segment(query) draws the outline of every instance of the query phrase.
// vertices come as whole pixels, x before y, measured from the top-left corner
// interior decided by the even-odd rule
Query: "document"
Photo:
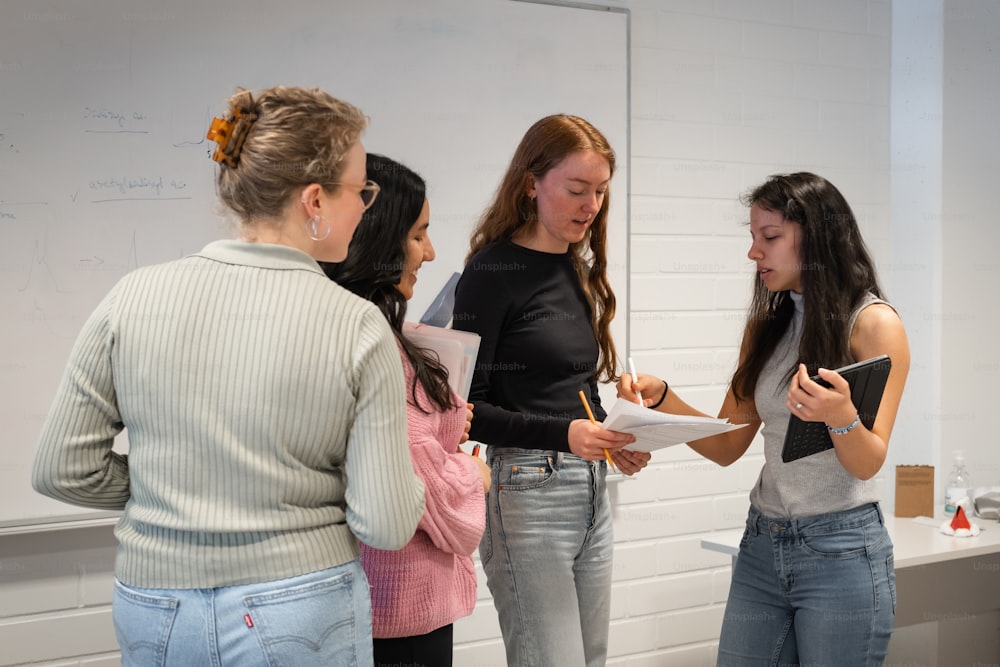
[[[619,399],[615,403],[602,424],[602,428],[635,435],[636,441],[624,448],[633,451],[651,452],[658,449],[684,443],[704,437],[742,428],[745,424],[732,424],[723,419],[669,414],[656,411],[631,402]]]
[[[430,350],[436,354],[440,362],[448,369],[450,386],[462,399],[467,401],[480,345],[480,336],[474,333],[410,322],[403,322],[402,332],[405,337],[419,347]]]

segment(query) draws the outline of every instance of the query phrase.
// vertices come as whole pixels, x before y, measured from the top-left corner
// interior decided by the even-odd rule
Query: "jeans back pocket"
[[[324,580],[247,596],[243,599],[250,619],[246,622],[255,632],[269,665],[299,665],[320,664],[349,666],[357,664],[356,646],[358,631],[356,613],[355,586],[359,583],[349,571]]]
[[[168,646],[177,613],[179,602],[176,598],[145,593],[131,588],[116,580],[113,602],[113,621],[116,637],[120,648],[122,666],[139,665],[146,667],[156,667],[165,664]]]

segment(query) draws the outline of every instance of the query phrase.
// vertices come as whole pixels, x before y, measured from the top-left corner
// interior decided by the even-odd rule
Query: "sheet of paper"
[[[634,434],[637,441],[625,447],[630,450],[649,452],[666,447],[681,444],[704,437],[742,428],[744,424],[732,424],[725,420],[715,418],[677,415],[658,412],[627,401],[617,400],[603,423],[602,428]]]

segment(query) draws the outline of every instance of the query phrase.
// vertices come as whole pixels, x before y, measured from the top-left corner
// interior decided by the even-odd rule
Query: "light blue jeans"
[[[527,667],[580,666],[603,666],[606,660],[610,613],[613,547],[613,524],[605,481],[606,462],[587,462],[574,455],[561,452],[489,447],[488,458],[492,471],[492,485],[487,497],[487,526],[480,545],[480,555],[498,614],[509,666]]]
[[[124,667],[186,667],[199,666],[230,667],[335,665],[339,666],[372,666],[371,606],[368,583],[358,560],[340,566],[290,578],[260,583],[205,589],[153,589],[129,587],[116,580],[112,607],[115,630]]]
[[[770,519],[751,507],[734,569],[721,633],[718,660],[720,666],[771,666],[792,665],[865,667],[883,665],[893,625],[896,600],[893,548],[877,503],[845,511],[800,519]]]

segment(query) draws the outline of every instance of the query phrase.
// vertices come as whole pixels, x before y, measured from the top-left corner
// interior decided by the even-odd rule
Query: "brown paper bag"
[[[897,465],[896,470],[895,511],[895,517],[934,516],[934,467],[926,465]]]

